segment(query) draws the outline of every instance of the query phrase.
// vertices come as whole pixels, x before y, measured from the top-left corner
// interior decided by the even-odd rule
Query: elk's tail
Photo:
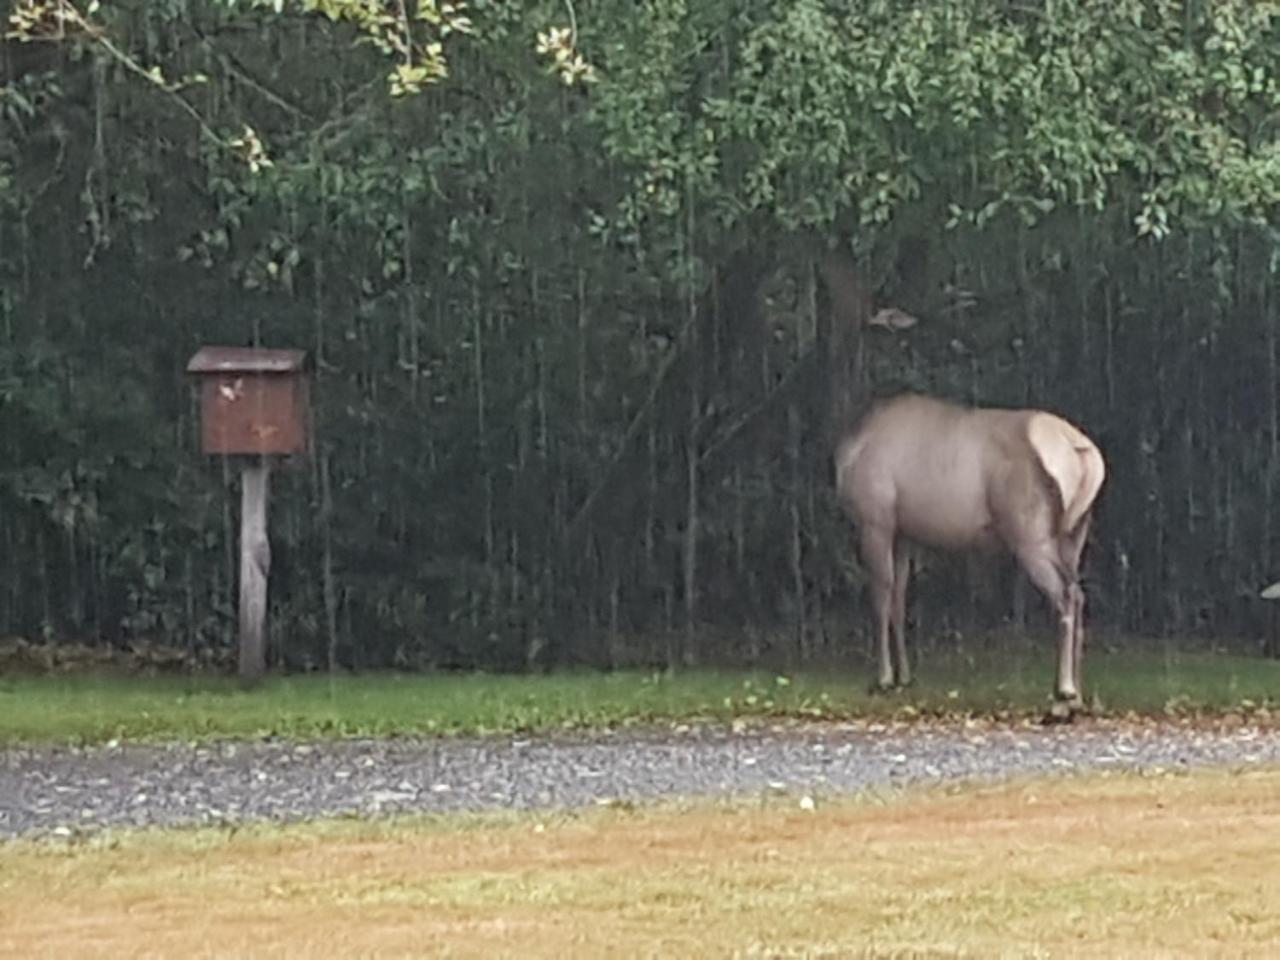
[[[1079,429],[1060,417],[1038,411],[1028,422],[1028,438],[1043,470],[1052,481],[1060,496],[1062,509],[1061,532],[1067,534],[1074,532],[1089,513],[1105,479],[1106,471],[1104,460],[1096,445]]]

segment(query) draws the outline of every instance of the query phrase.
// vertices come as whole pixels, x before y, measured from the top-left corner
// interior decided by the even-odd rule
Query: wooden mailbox
[[[309,446],[309,385],[306,373],[306,352],[291,350],[209,346],[201,349],[189,360],[187,371],[196,377],[200,385],[202,450],[207,454],[246,455],[292,455],[306,452]]]
[[[236,455],[244,458],[241,474],[242,497],[240,551],[239,618],[239,673],[247,681],[256,681],[265,671],[265,632],[268,578],[271,560],[267,516],[271,458],[306,453],[309,448],[309,392],[305,351],[231,347],[203,347],[189,360],[187,371],[198,379],[201,403],[201,447],[205,454]]]

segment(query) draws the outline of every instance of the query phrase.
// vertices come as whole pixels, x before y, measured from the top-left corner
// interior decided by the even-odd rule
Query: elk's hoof
[[[881,680],[877,680],[872,683],[869,688],[869,693],[874,696],[888,695],[896,691],[897,687],[892,681],[888,682]]]
[[[1072,722],[1083,710],[1083,701],[1078,697],[1062,699],[1056,699],[1047,712],[1043,720],[1046,725],[1063,724]]]

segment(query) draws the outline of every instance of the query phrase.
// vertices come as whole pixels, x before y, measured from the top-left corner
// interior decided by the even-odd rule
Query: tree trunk
[[[332,540],[333,506],[330,454],[327,449],[321,454],[321,514],[323,549],[322,566],[322,588],[326,619],[327,649],[327,664],[330,674],[336,672],[339,637],[337,591],[335,583]]]
[[[802,477],[800,455],[801,439],[800,434],[801,428],[799,410],[792,403],[788,408],[788,456],[791,471],[790,482],[791,490],[788,498],[790,518],[790,559],[794,606],[795,651],[798,664],[804,665],[809,658],[806,644],[809,630],[806,615],[807,600],[804,575],[803,529],[800,504]]]

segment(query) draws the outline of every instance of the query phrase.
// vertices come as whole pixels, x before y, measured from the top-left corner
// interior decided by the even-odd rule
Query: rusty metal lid
[[[206,346],[201,348],[189,361],[186,369],[188,373],[238,373],[283,374],[301,371],[306,365],[307,351],[291,349],[267,349],[263,348]]]

